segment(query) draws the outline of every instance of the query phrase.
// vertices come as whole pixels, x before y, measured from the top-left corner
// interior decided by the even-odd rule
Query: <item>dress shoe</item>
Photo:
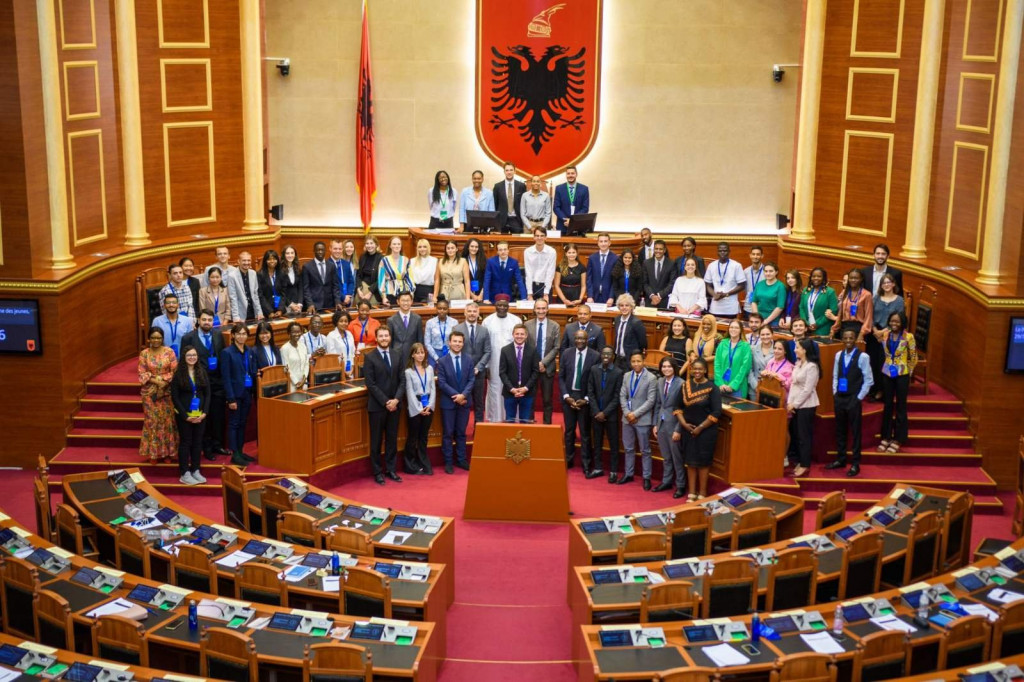
[[[250,464],[247,460],[237,455],[233,455],[231,458],[230,463],[235,466],[243,468],[247,467]]]
[[[444,468],[446,474],[453,474],[453,465],[451,464],[446,464],[445,463]]]
[[[860,474],[860,467],[858,463],[854,463],[847,472],[846,475],[849,477],[854,477]]]
[[[242,452],[240,456],[249,462],[253,462],[257,461],[257,458],[253,457]]]
[[[653,488],[653,492],[662,492],[671,489],[673,486],[673,484],[667,482],[663,482],[657,486]]]
[[[213,462],[216,458],[216,454],[213,453],[215,452],[208,451],[203,453],[203,457],[208,460]]]
[[[426,474],[424,475],[432,476],[433,474],[433,470],[431,466],[429,466],[419,472],[422,474]]]
[[[673,499],[679,499],[685,496],[686,496],[686,494],[685,490],[681,489],[676,489],[674,493],[673,494]]]
[[[395,472],[388,472],[385,476],[389,479],[396,482],[402,482],[403,479]]]
[[[455,465],[457,467],[464,470],[469,471],[470,468],[468,463],[466,462],[456,462]]]
[[[425,475],[425,472],[421,469],[416,469],[414,470],[408,470],[406,471],[407,475]]]
[[[832,462],[826,465],[825,468],[827,470],[833,470],[847,467],[846,466],[846,459],[837,459]]]
[[[635,476],[629,475],[623,475],[617,482],[617,484],[621,485],[633,482]]]
[[[643,489],[646,491],[650,491],[652,487],[651,480],[647,478],[643,478]]]
[[[592,479],[600,477],[604,475],[604,471],[599,469],[593,470],[587,473],[585,476],[586,479]]]
[[[379,485],[383,486],[385,483],[384,476],[381,474],[377,474],[375,477],[375,482]]]
[[[228,456],[234,454],[229,450],[223,447],[213,448],[213,452],[216,454]]]
[[[616,484],[617,482],[617,477],[615,473],[610,473],[608,479],[608,483],[611,484]]]

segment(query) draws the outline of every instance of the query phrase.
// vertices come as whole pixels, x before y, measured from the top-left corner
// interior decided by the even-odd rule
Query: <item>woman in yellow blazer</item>
[[[915,340],[912,334],[905,330],[907,321],[906,315],[902,312],[893,312],[888,319],[888,328],[884,331],[881,341],[884,352],[884,361],[881,374],[883,398],[883,414],[881,430],[881,440],[878,450],[893,453],[898,452],[908,436],[907,407],[907,399],[911,378],[918,359]]]

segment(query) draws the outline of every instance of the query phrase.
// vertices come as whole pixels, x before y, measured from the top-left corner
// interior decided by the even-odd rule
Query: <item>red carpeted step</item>
[[[908,398],[908,413],[928,412],[937,413],[962,415],[963,407],[962,401],[955,399],[937,399],[930,396],[912,396]]]
[[[909,452],[903,449],[898,453],[880,453],[873,449],[865,449],[862,453],[862,464],[883,465],[897,465],[911,467],[932,466],[930,465],[961,467],[981,467],[983,458],[981,454],[971,452],[955,453],[945,452],[923,453]],[[835,450],[831,450],[827,453],[830,458],[834,458],[837,454]]]
[[[114,396],[140,396],[140,385],[136,377],[132,382],[117,382],[95,381],[86,382],[86,389],[87,393],[92,394]]]
[[[968,432],[969,418],[962,414],[937,412],[908,412],[908,425],[911,432],[922,430],[942,431],[953,430],[964,432]]]
[[[107,447],[119,449],[130,448],[138,449],[141,438],[141,430],[130,432],[120,429],[105,427],[85,427],[75,426],[67,434],[67,445]]]
[[[977,494],[994,494],[997,490],[995,481],[981,468],[935,466],[910,468],[897,465],[862,465],[860,476],[848,478],[845,470],[826,470],[822,464],[814,464],[807,476],[797,479],[802,495],[807,496],[813,493],[826,493],[838,489],[844,489],[849,493],[853,491],[877,498],[889,490],[895,482],[954,490],[967,490]]]
[[[87,411],[76,414],[72,419],[73,428],[92,429],[98,428],[142,433],[143,419],[142,414],[98,412]]]
[[[906,445],[915,447],[919,446],[933,448],[956,447],[954,448],[973,447],[974,436],[965,430],[955,429],[916,428],[909,431]],[[864,447],[873,449],[880,443],[880,433],[875,433],[869,438],[865,438]]]
[[[93,394],[89,394],[80,400],[80,411],[103,413],[133,414],[140,415],[144,412],[141,398],[133,398],[120,396],[112,397],[106,396],[100,397]]]

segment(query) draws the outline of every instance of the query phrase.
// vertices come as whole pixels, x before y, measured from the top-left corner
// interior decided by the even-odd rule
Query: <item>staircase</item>
[[[59,488],[62,475],[125,467],[137,467],[156,488],[185,493],[189,491],[203,492],[220,489],[219,467],[228,461],[228,457],[220,456],[214,461],[203,459],[201,465],[208,484],[188,487],[179,482],[177,462],[155,463],[143,461],[138,452],[143,428],[143,409],[138,382],[133,380],[136,364],[134,359],[119,364],[86,383],[86,389],[66,435],[66,447],[49,462],[50,485]],[[255,463],[246,468],[247,479],[254,480],[283,475],[306,477],[299,474],[275,471]],[[245,450],[250,453],[255,453],[255,443],[249,443]]]
[[[925,394],[921,385],[915,383],[908,398],[908,440],[897,454],[878,452],[882,409],[878,403],[865,402],[863,424],[864,437],[860,476],[848,478],[845,469],[830,471],[823,466],[836,458],[833,415],[825,415],[816,420],[815,439],[827,439],[827,454],[812,465],[808,475],[799,479],[787,478],[746,483],[803,497],[807,507],[815,507],[824,495],[838,489],[845,489],[848,508],[860,511],[871,506],[897,482],[913,485],[968,491],[974,495],[976,514],[1002,514],[1003,507],[995,482],[982,467],[982,455],[976,452],[974,436],[969,429],[969,419],[964,412],[962,401],[933,383]]]

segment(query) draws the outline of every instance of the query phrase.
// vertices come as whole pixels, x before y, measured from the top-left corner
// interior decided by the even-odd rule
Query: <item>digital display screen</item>
[[[301,565],[311,567],[318,568],[316,569],[326,568],[330,563],[331,558],[326,555],[309,553],[305,555],[301,561]]]
[[[604,521],[585,521],[580,524],[585,534],[592,534],[608,532],[607,527]]]
[[[790,548],[811,547],[810,541],[801,541],[799,542],[793,543],[788,546]]]
[[[1008,341],[1004,371],[1007,373],[1024,373],[1024,317],[1011,317],[1009,327]],[[0,310],[4,307],[0,302]],[[2,316],[0,316],[0,321],[2,321]]]
[[[780,634],[797,631],[798,629],[797,625],[793,618],[789,616],[782,617],[765,619],[764,623],[776,632]]]
[[[145,500],[148,496],[144,491],[140,490],[136,490],[127,497],[127,500],[133,504],[137,504]]]
[[[632,646],[632,637],[630,631],[626,630],[613,630],[611,631],[601,631],[599,634],[602,647]]]
[[[3,644],[0,648],[0,663],[10,666],[16,666],[28,652],[22,648],[7,644]]]
[[[365,515],[367,510],[361,507],[353,505],[349,505],[351,506],[346,507],[342,514],[347,517],[355,519],[362,519]]]
[[[380,624],[368,624],[364,625],[356,624],[353,628],[349,638],[354,639],[379,640],[383,634],[384,626]]]
[[[842,607],[842,610],[844,618],[847,622],[857,622],[868,619],[871,617],[867,610],[863,604],[856,604]]]
[[[1011,555],[1002,560],[1001,563],[1010,570],[1018,573],[1024,571],[1024,562],[1016,555]]]
[[[42,548],[38,548],[25,558],[29,562],[37,566],[41,566],[54,556],[48,551]]]
[[[217,532],[215,529],[207,525],[201,525],[195,529],[191,535],[195,538],[204,542],[209,541]]]
[[[418,520],[417,517],[405,515],[396,515],[391,522],[392,527],[405,528],[414,528]]]
[[[71,580],[79,584],[87,586],[91,586],[95,580],[102,576],[99,572],[93,569],[83,567],[76,572],[71,578]]]
[[[63,679],[67,682],[93,682],[100,674],[103,669],[97,666],[75,662],[71,666],[63,675]]]
[[[619,571],[615,570],[596,570],[591,572],[592,581],[597,585],[619,583],[623,582]]]
[[[323,496],[319,494],[310,492],[302,500],[303,503],[314,507],[318,506],[323,500]]]
[[[302,616],[284,613],[275,613],[272,617],[268,627],[281,630],[294,631],[298,628],[302,620]]]
[[[836,535],[845,541],[848,541],[859,533],[852,527],[845,527],[840,529],[836,533]]]
[[[738,507],[744,504],[746,501],[744,497],[738,493],[734,493],[722,499],[724,502],[734,508]]]
[[[712,625],[700,625],[698,626],[687,626],[683,628],[684,634],[688,641],[692,643],[713,641],[718,638]]]
[[[176,511],[170,508],[161,508],[156,515],[157,520],[164,524],[168,523],[178,515]]]
[[[960,675],[960,680],[963,682],[997,682],[997,678],[992,673],[986,672],[970,674],[966,673]]]
[[[636,520],[641,527],[646,529],[651,528],[660,527],[664,525],[662,519],[657,515],[647,515],[636,518]]]
[[[158,592],[157,588],[150,586],[140,584],[133,588],[127,598],[144,603],[150,603],[157,594]]]
[[[909,508],[913,508],[917,502],[917,498],[913,494],[909,493],[904,493],[898,498],[897,502],[902,505]]]
[[[892,524],[895,520],[891,515],[884,511],[878,513],[872,518],[877,522],[885,526]]]
[[[0,352],[6,353],[41,354],[42,350],[40,330],[38,300],[0,300]]]
[[[957,578],[957,582],[965,591],[973,591],[985,587],[985,582],[976,575],[972,573]]]
[[[694,573],[691,566],[688,564],[665,564],[662,570],[669,579],[674,579],[694,577]]]
[[[278,481],[278,485],[279,485],[287,489],[291,489],[293,487],[293,483],[289,480],[285,478],[283,478]]]
[[[5,545],[13,539],[14,539],[15,535],[10,529],[4,529],[0,530],[0,543]]]
[[[396,564],[378,562],[374,564],[373,570],[381,573],[391,578],[398,578],[401,573],[401,566]]]
[[[242,549],[243,552],[259,557],[263,557],[270,548],[269,544],[255,540],[249,540]]]

